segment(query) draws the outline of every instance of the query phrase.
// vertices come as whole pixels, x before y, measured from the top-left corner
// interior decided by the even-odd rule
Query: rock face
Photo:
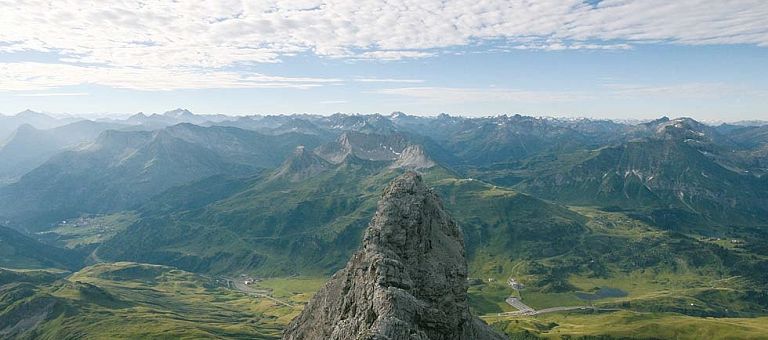
[[[352,339],[391,340],[506,339],[470,313],[467,298],[467,268],[461,231],[451,217],[445,212],[437,195],[427,188],[418,174],[410,172],[395,179],[385,191],[364,238],[362,247],[351,259],[312,299],[301,314],[291,322],[282,339],[298,340],[329,339]]]
[[[425,169],[433,167],[436,165],[426,154],[423,148],[419,145],[410,145],[403,150],[397,159],[390,168],[400,168],[416,170],[417,169]]]
[[[328,162],[309,151],[305,150],[305,146],[298,146],[293,153],[274,174],[272,178],[286,178],[293,182],[296,182],[311,177],[328,169],[330,165]]]

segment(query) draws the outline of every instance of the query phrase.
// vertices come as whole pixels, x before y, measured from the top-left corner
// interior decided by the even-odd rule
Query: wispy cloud
[[[344,104],[349,102],[345,100],[324,100],[326,101],[321,101],[318,103],[326,105],[339,104]]]
[[[508,48],[519,50],[536,50],[553,51],[576,50],[627,50],[632,49],[632,45],[625,43],[595,43],[573,42],[568,42],[568,41],[548,39],[548,40],[537,41],[518,43],[514,43]]]
[[[372,83],[422,83],[426,80],[418,79],[405,79],[383,78],[357,78],[353,80],[357,82]]]
[[[418,98],[426,101],[446,103],[473,102],[530,102],[535,103],[558,102],[569,102],[607,98],[640,99],[644,98],[669,99],[687,99],[696,98],[707,99],[740,96],[745,95],[759,97],[767,92],[723,83],[697,83],[642,84],[607,83],[598,88],[588,91],[555,91],[497,88],[425,87],[411,87],[389,88],[372,91],[373,93]]]
[[[737,93],[746,90],[737,86],[721,83],[695,83],[659,84],[653,85],[609,83],[604,85],[604,87],[610,95],[621,97],[645,97],[662,98],[666,97],[683,98],[709,98],[723,96],[731,96]]]
[[[579,92],[557,91],[536,91],[515,89],[499,88],[466,88],[444,87],[406,87],[404,88],[393,88],[377,90],[374,93],[390,95],[395,95],[418,98],[425,100],[446,103],[477,102],[534,102],[571,101],[589,98],[588,94]]]
[[[327,84],[340,83],[341,79],[330,78],[284,77],[269,76],[260,74],[225,71],[190,70],[182,68],[145,68],[88,66],[27,62],[18,63],[0,63],[0,91],[32,91],[87,84],[96,84],[119,88],[139,90],[162,90],[224,88],[284,88],[307,89]]]
[[[86,92],[52,92],[50,93],[27,93],[17,94],[14,96],[21,97],[48,97],[69,96],[87,96],[90,94]]]
[[[396,60],[431,57],[443,53],[460,53],[465,50],[499,47],[483,45],[488,42],[499,42],[503,48],[547,50],[592,49],[629,49],[636,44],[653,43],[693,45],[722,44],[745,44],[768,47],[768,0],[715,1],[707,0],[604,0],[594,5],[581,0],[493,0],[479,1],[457,0],[405,0],[393,2],[346,0],[181,1],[167,0],[87,4],[79,0],[0,0],[0,54],[35,52],[50,54],[62,64],[59,69],[78,67],[98,75],[89,77],[78,75],[90,83],[121,87],[154,89],[215,87],[285,87],[306,88],[327,83],[323,81],[248,79],[265,75],[246,75],[239,66],[279,62],[287,57],[307,52],[322,57],[381,60]],[[28,89],[31,85],[10,87],[8,83],[36,83],[34,70],[24,73],[5,73],[0,85],[4,89]],[[147,77],[147,81],[126,78],[127,74]],[[73,82],[57,79],[44,84]]]

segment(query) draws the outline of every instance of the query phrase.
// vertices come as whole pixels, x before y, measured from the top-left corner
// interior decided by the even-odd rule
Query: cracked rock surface
[[[462,234],[454,220],[445,212],[437,195],[425,186],[420,176],[414,172],[408,172],[394,180],[386,189],[365,235],[362,246],[352,257],[345,268],[336,273],[324,287],[314,296],[300,315],[291,322],[282,339],[298,340],[331,339],[413,340],[482,339],[507,339],[470,313],[467,297],[467,268]]]

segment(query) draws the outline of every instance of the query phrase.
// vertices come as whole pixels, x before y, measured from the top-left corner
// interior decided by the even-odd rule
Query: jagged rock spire
[[[292,340],[335,339],[441,340],[456,339],[505,339],[470,313],[467,298],[467,271],[462,234],[453,219],[445,212],[437,195],[425,186],[421,177],[414,172],[409,172],[394,180],[386,189],[365,235],[361,249],[353,256],[344,269],[340,270],[312,299],[301,314],[290,324],[283,338]]]

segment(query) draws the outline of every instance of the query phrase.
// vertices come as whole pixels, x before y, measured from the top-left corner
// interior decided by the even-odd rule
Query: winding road
[[[564,306],[554,307],[537,310],[525,304],[517,297],[510,296],[504,301],[519,311],[498,313],[498,316],[532,315],[537,315],[555,312],[575,310],[616,311],[621,309],[597,308],[590,306]]]
[[[242,292],[250,295],[267,299],[272,301],[278,304],[293,308],[294,306],[288,302],[275,298],[269,295],[255,290],[247,285],[243,282],[238,280],[227,278],[233,285],[235,289]]]

